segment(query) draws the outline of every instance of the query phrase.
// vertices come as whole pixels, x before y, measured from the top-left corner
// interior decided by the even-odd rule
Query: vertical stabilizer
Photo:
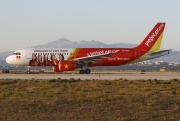
[[[141,44],[136,47],[138,49],[147,49],[147,50],[152,52],[160,49],[162,39],[165,26],[165,23],[164,22],[160,22],[155,25],[155,26],[145,38],[141,43]]]

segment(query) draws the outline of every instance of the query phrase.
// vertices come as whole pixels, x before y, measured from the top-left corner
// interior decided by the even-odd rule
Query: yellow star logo
[[[65,69],[69,69],[68,65],[66,65],[68,64],[64,65]]]

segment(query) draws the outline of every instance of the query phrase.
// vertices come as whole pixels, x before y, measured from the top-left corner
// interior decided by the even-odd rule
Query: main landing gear
[[[82,68],[79,72],[79,74],[90,74],[91,72],[91,70],[89,69],[85,69],[84,71]]]

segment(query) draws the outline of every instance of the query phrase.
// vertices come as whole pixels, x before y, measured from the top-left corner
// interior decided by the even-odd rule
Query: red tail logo
[[[160,36],[164,30],[165,26],[165,23],[157,23],[155,26],[145,38],[139,46],[137,46],[138,49],[142,48],[146,48],[146,49],[150,50],[152,46],[153,46]]]
[[[158,36],[159,33],[164,26],[164,24],[161,24],[156,30],[156,31],[152,33],[152,34],[146,42],[145,45],[149,46],[150,43],[153,42],[155,37]]]

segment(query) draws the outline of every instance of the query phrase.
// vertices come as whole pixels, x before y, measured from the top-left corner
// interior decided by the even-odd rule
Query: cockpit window
[[[14,52],[13,55],[21,55],[21,53],[19,52]]]

